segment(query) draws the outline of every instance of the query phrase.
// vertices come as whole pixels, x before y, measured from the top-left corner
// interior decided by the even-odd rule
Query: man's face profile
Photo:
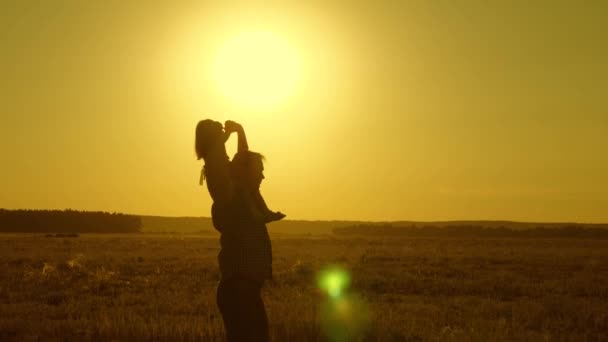
[[[249,182],[251,185],[253,189],[258,189],[260,186],[263,179],[265,178],[263,173],[264,169],[263,162],[260,160],[256,160],[251,163],[251,164],[249,172]]]

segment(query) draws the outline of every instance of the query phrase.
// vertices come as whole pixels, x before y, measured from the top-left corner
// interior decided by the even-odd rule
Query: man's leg
[[[223,318],[226,335],[228,341],[268,341],[268,327],[267,318],[263,302],[261,298],[261,283],[246,279],[239,278],[226,281],[220,281],[217,293],[217,303]]]
[[[254,288],[255,292],[252,293],[252,299],[253,317],[254,327],[253,327],[255,339],[257,341],[269,341],[269,334],[268,321],[263,300],[261,294],[262,284],[256,284]]]
[[[233,336],[238,332],[238,321],[235,310],[235,300],[230,282],[225,280],[221,280],[217,288],[217,296],[216,298],[218,307],[223,319],[225,335],[228,341],[233,341],[237,340],[237,336]]]

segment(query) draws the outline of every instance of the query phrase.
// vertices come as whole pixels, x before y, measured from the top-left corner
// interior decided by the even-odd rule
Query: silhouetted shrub
[[[573,238],[596,239],[608,239],[608,229],[603,225],[581,225],[566,224],[562,226],[557,226],[553,225],[550,227],[538,226],[527,229],[512,229],[501,226],[497,227],[485,227],[481,225],[468,224],[439,226],[426,225],[422,227],[418,227],[414,224],[410,225],[394,226],[391,224],[358,224],[345,227],[334,228],[333,233],[339,235],[388,236],[419,237],[440,237],[469,238]]]
[[[75,211],[70,209],[61,211],[57,210],[10,210],[0,209],[0,232],[34,232],[38,233],[59,232],[54,237],[78,237],[78,233],[132,233],[141,232],[142,223],[139,216],[116,213]],[[53,237],[48,234],[45,237]]]

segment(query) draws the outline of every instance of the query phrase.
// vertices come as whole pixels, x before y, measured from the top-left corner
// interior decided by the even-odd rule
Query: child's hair
[[[265,162],[265,157],[260,153],[251,151],[237,152],[231,162],[231,172],[234,179],[238,179],[242,176],[246,175],[249,171],[254,163],[259,162]]]
[[[210,148],[217,140],[221,138],[223,132],[221,123],[209,119],[205,119],[200,121],[197,125],[195,135],[195,148],[197,159],[205,158]]]

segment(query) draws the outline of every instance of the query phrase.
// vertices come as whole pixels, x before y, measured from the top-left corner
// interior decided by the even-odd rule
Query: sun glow
[[[213,79],[222,95],[235,104],[253,109],[268,109],[282,104],[294,93],[302,74],[301,62],[298,53],[285,39],[271,32],[263,31],[252,31],[239,34],[226,41],[215,57],[212,68]]]

